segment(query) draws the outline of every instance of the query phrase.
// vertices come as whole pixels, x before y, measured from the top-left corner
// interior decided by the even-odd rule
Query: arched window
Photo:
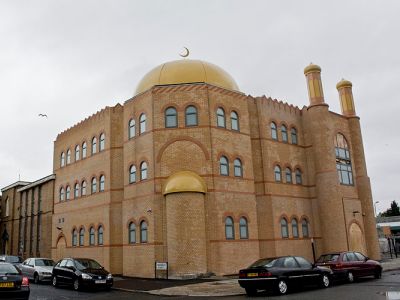
[[[135,183],[136,181],[136,166],[134,165],[132,165],[129,170],[129,183]]]
[[[274,169],[274,174],[275,180],[276,182],[280,182],[282,181],[281,174],[281,169],[279,165],[276,165]]]
[[[81,188],[81,196],[85,196],[86,194],[86,188],[87,186],[86,181],[82,181]]]
[[[90,227],[89,232],[89,245],[93,246],[94,244],[95,246],[95,229],[92,227]]]
[[[140,125],[140,134],[143,134],[146,130],[146,116],[143,112],[140,116],[139,120],[140,124],[139,127]]]
[[[75,150],[75,161],[78,161],[80,158],[80,146],[78,145],[76,145]]]
[[[226,239],[229,240],[234,239],[234,222],[232,217],[227,217],[225,220],[225,231]]]
[[[65,200],[64,195],[64,189],[62,186],[59,191],[59,199],[60,201],[64,201]]]
[[[284,125],[281,126],[281,131],[282,141],[286,143],[288,142],[288,138],[287,127]]]
[[[271,131],[271,138],[274,140],[278,140],[277,127],[275,123],[273,122],[272,121],[270,125]]]
[[[221,156],[220,161],[220,175],[228,176],[229,174],[229,165],[228,160],[225,156]]]
[[[146,221],[141,221],[140,226],[140,242],[143,243],[147,243],[148,239],[148,229]]]
[[[79,196],[80,187],[79,183],[76,183],[74,187],[74,198],[78,198]]]
[[[87,144],[88,143],[84,142],[82,144],[82,159],[86,158],[87,154]]]
[[[240,239],[248,239],[248,223],[246,218],[245,217],[241,217],[239,221]]]
[[[185,111],[185,125],[188,126],[197,126],[198,124],[197,112],[197,108],[194,106],[188,106]]]
[[[72,246],[77,246],[77,230],[75,229],[73,229],[72,234]]]
[[[99,191],[102,192],[105,190],[105,176],[103,175],[101,175],[99,179]]]
[[[136,227],[135,223],[131,222],[129,225],[129,243],[136,243]]]
[[[103,133],[102,132],[100,136],[99,140],[100,138],[99,145],[99,151],[103,151],[105,148],[105,134]]]
[[[5,217],[8,217],[9,215],[9,198],[7,197],[5,201]]]
[[[239,131],[239,119],[238,114],[234,111],[232,111],[231,114],[231,129],[234,130]]]
[[[63,167],[65,166],[65,156],[64,152],[62,152],[60,158],[60,166]]]
[[[128,136],[130,140],[132,138],[135,137],[135,128],[136,123],[134,119],[130,119],[128,125]]]
[[[302,231],[303,237],[309,237],[309,230],[308,221],[304,218],[302,221]]]
[[[222,108],[218,108],[217,111],[217,125],[218,127],[222,127],[224,128],[226,127],[225,122],[225,113],[223,109]]]
[[[147,164],[146,162],[142,162],[140,166],[141,176],[141,180],[143,180],[147,179]]]
[[[344,185],[353,185],[353,178],[351,160],[348,144],[344,136],[340,133],[336,135],[335,142],[336,165],[339,179],[339,182]]]
[[[174,107],[170,107],[165,110],[165,126],[166,128],[170,128],[177,127],[177,122],[178,124],[177,117],[177,112],[175,108]]]
[[[96,153],[97,151],[97,139],[98,138],[94,137],[92,139],[92,146],[91,153],[92,155]]]
[[[288,232],[288,223],[286,219],[284,218],[282,218],[281,221],[281,234],[282,238],[287,238],[289,237]]]
[[[103,228],[104,227],[100,226],[98,228],[98,245],[103,245]]]
[[[296,183],[297,184],[301,185],[302,183],[302,173],[300,169],[296,169],[295,171]]]
[[[242,164],[240,159],[238,158],[234,160],[234,176],[237,177],[242,177],[243,175],[242,168]]]
[[[297,132],[296,128],[292,127],[291,130],[291,140],[292,144],[298,144]]]
[[[292,234],[294,238],[298,238],[299,236],[298,227],[298,223],[296,219],[294,217],[291,222],[292,228]]]
[[[287,167],[285,170],[285,173],[286,183],[292,183],[292,173],[291,169]]]
[[[84,228],[81,228],[79,232],[79,246],[84,246]]]
[[[66,200],[70,200],[70,195],[71,189],[69,185],[66,187],[66,194],[65,192],[66,196]]]
[[[70,149],[67,150],[66,159],[66,163],[67,165],[71,163],[71,153]]]
[[[96,177],[93,177],[91,181],[91,193],[93,194],[97,192],[97,181]]]

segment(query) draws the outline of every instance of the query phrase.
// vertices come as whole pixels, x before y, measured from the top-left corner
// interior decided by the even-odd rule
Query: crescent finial
[[[190,52],[188,48],[186,47],[182,47],[184,48],[186,53],[182,54],[178,54],[182,57],[185,58],[189,56]]]

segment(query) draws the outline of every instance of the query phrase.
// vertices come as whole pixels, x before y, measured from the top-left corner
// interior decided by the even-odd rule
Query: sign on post
[[[166,275],[166,279],[168,279],[168,262],[157,262],[156,260],[155,265],[155,278],[165,278]],[[159,274],[163,274],[164,276],[160,277],[156,275]]]

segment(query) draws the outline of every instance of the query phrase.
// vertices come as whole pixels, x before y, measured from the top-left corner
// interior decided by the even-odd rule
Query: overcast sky
[[[332,111],[341,112],[335,84],[342,78],[352,81],[356,110],[361,120],[368,170],[378,211],[385,210],[393,199],[400,200],[399,184],[400,174],[398,121],[400,110],[399,88],[400,84],[400,1],[231,1],[187,1],[98,1],[11,1],[0,1],[0,188],[17,181],[20,173],[21,180],[33,181],[52,173],[53,142],[57,134],[104,107],[122,103],[133,95],[136,85],[145,73],[157,65],[167,61],[178,59],[184,45],[191,50],[190,58],[206,60],[222,67],[234,77],[242,92],[255,96],[266,95],[302,107],[308,104],[307,89],[303,70],[311,61],[321,66],[325,99]],[[38,113],[46,113],[48,118],[39,118]]]

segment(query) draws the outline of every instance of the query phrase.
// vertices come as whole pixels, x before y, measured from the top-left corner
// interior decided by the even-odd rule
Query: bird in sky
[[[42,117],[46,117],[47,118],[48,117],[47,114],[43,114],[41,113],[37,116]]]

